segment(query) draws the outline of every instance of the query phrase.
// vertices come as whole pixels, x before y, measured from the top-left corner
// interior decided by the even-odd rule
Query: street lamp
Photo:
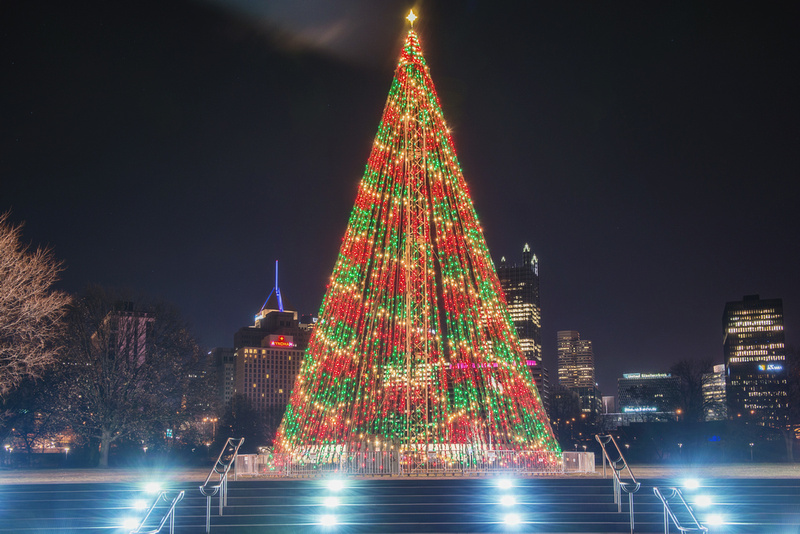
[[[753,455],[753,450],[754,444],[752,441],[750,444],[749,442],[751,457],[751,462],[755,461],[754,460]]]

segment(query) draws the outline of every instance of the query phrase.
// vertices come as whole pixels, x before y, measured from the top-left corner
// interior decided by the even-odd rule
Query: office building
[[[712,373],[704,373],[702,379],[702,388],[704,411],[704,419],[707,421],[715,421],[727,419],[726,381],[725,364],[714,365]]]
[[[209,352],[209,356],[217,372],[217,390],[223,406],[227,408],[230,404],[235,392],[235,351],[231,348],[222,348],[218,347],[213,349]]]
[[[541,325],[541,310],[539,292],[538,258],[531,251],[530,246],[526,243],[523,248],[521,265],[509,265],[504,256],[500,261],[497,272],[519,340],[523,353],[546,409],[549,409],[549,377],[542,360]]]
[[[577,393],[581,401],[581,409],[584,413],[599,414],[602,410],[602,403],[595,379],[595,369],[593,349],[591,340],[581,340],[579,332],[570,330],[557,331],[558,371],[559,383]]]
[[[616,399],[613,395],[609,396],[603,395],[602,400],[603,409],[602,413],[605,414],[616,413]]]
[[[761,424],[778,428],[786,428],[788,424],[788,372],[786,364],[782,299],[760,299],[759,295],[748,295],[741,300],[726,303],[723,315],[723,347],[726,369],[726,396],[729,410],[728,417],[739,418],[749,418]]]
[[[680,404],[679,390],[680,386],[680,379],[668,373],[627,373],[618,379],[618,396],[620,413],[665,414],[674,417]]]

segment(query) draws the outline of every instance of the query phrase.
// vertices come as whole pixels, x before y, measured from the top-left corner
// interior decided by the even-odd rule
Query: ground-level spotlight
[[[513,485],[513,483],[511,479],[510,479],[505,478],[498,480],[497,484],[500,489],[510,489]]]
[[[516,499],[514,496],[510,495],[504,495],[501,499],[500,503],[504,506],[512,506],[516,504]]]
[[[719,514],[710,514],[706,519],[705,523],[712,526],[718,526],[724,524],[724,517]]]
[[[162,488],[160,483],[158,482],[147,482],[144,487],[144,491],[148,493],[153,494],[160,492]]]
[[[320,524],[323,526],[333,526],[337,524],[337,521],[335,516],[333,515],[327,514],[320,517]]]
[[[327,485],[328,489],[332,491],[337,492],[343,489],[344,487],[344,482],[340,479],[333,479],[328,481]]]
[[[327,507],[331,508],[339,506],[340,502],[338,497],[334,496],[329,496],[324,499],[324,505]]]
[[[122,529],[130,531],[130,530],[134,530],[138,528],[140,523],[140,519],[129,517],[122,520],[121,525]]]
[[[507,525],[516,525],[520,523],[521,521],[519,514],[511,513],[510,514],[506,514],[504,518],[504,523]]]
[[[699,480],[695,479],[684,479],[683,484],[684,488],[691,490],[693,490],[699,488],[700,484]]]
[[[710,496],[706,495],[700,495],[694,500],[694,504],[699,507],[707,507],[711,505],[712,504],[712,500]]]

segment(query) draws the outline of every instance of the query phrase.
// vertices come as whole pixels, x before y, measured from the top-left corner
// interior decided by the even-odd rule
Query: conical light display
[[[518,450],[560,452],[519,344],[490,255],[416,33],[411,29],[407,35],[378,130],[316,325],[275,442],[276,451],[323,453],[368,448],[430,451],[458,447],[474,450]]]

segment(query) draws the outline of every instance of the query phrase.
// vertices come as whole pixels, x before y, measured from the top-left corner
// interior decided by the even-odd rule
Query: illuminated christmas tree
[[[560,451],[522,353],[501,288],[415,31],[408,32],[372,149],[314,331],[275,442],[277,451],[321,454],[369,448],[436,451],[440,449]]]

